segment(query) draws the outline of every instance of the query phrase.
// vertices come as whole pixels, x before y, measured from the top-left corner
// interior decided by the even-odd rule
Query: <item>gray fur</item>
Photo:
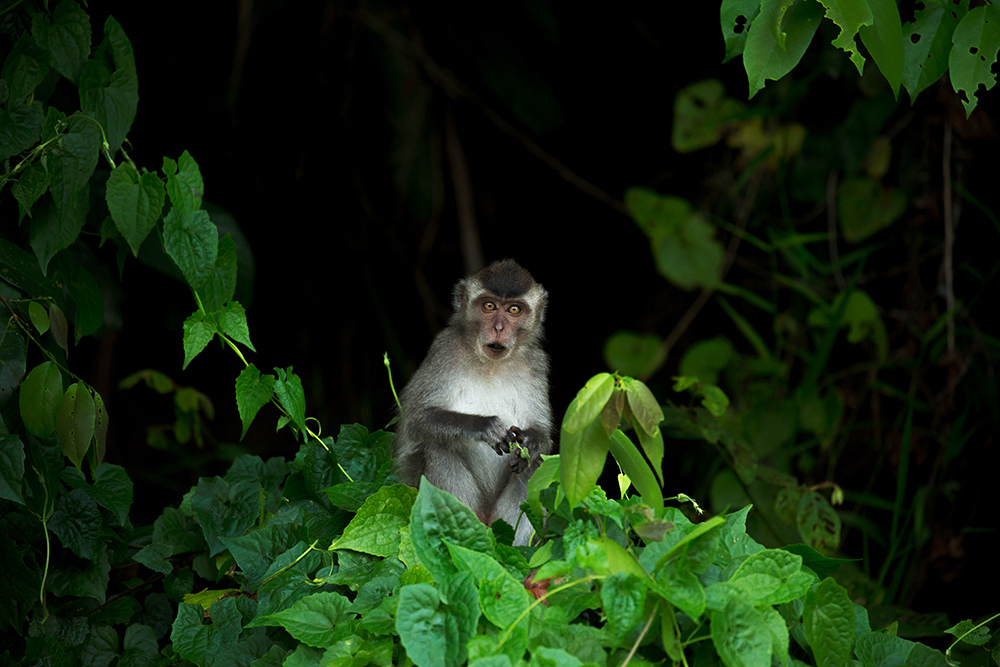
[[[499,517],[516,528],[515,544],[527,545],[533,528],[520,511],[520,504],[526,497],[526,482],[540,462],[539,454],[552,451],[552,417],[548,394],[549,360],[541,345],[547,292],[531,278],[530,274],[511,260],[495,263],[457,284],[452,298],[456,311],[445,329],[436,336],[426,357],[402,393],[402,413],[395,440],[396,472],[402,482],[417,487],[421,477],[456,496],[488,524]],[[505,355],[496,359],[484,348],[477,310],[485,297],[504,304],[515,298],[525,309],[512,334]],[[528,465],[507,452],[507,442],[515,439],[511,426],[519,428],[532,459]]]

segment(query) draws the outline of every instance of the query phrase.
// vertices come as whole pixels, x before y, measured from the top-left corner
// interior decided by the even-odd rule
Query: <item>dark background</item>
[[[485,7],[456,3],[242,2],[176,3],[152,12],[145,3],[115,2],[91,6],[96,41],[105,15],[112,12],[132,41],[139,75],[140,108],[129,137],[132,159],[151,170],[187,149],[198,160],[215,222],[235,221],[254,257],[241,265],[241,294],[257,353],[247,357],[262,369],[293,366],[305,384],[309,415],[319,418],[326,436],[354,420],[381,429],[395,413],[381,354],[390,353],[397,390],[403,386],[448,315],[451,286],[482,259],[516,258],[549,290],[547,348],[552,358],[552,401],[559,415],[589,377],[606,369],[601,350],[607,337],[621,328],[667,335],[698,294],[673,287],[657,274],[646,236],[623,211],[624,189],[638,185],[685,197],[710,212],[738,169],[724,144],[684,156],[671,149],[673,100],[681,88],[706,77],[720,78],[730,96],[745,101],[748,87],[740,59],[724,64],[717,3],[628,3],[589,7],[567,2],[516,2]],[[123,326],[103,337],[93,356],[114,423],[109,459],[123,463],[137,482],[136,522],[179,500],[198,474],[219,474],[241,433],[232,384],[242,365],[229,350],[212,345],[182,373],[181,323],[195,308],[187,289],[148,266],[129,261],[118,306]],[[904,92],[884,126],[904,128],[894,159],[934,167],[911,177],[920,182],[908,215],[880,237],[899,257],[879,255],[869,269],[889,278],[874,297],[885,316],[926,306],[928,321],[890,321],[891,330],[928,326],[940,312],[940,252],[897,263],[919,246],[906,240],[939,236],[939,211],[921,209],[921,198],[939,199],[941,127],[953,123],[970,191],[989,194],[995,177],[994,93],[969,122],[946,85],[929,88],[912,108]],[[941,548],[954,549],[919,569],[899,601],[921,612],[949,611],[955,621],[992,610],[982,587],[992,571],[988,532],[966,533],[956,546],[951,532]],[[163,396],[161,415],[147,412],[156,402],[140,388],[117,392],[119,379],[152,364],[179,382],[204,392],[216,406],[205,446],[184,453],[152,451],[145,443],[148,424],[173,420],[173,407]],[[832,26],[825,24],[795,74],[811,89],[786,114],[814,130],[842,124],[864,88],[843,53],[831,51]],[[986,485],[996,478],[995,420],[986,419],[978,451],[965,468],[960,509],[940,515],[936,526],[997,528]],[[673,397],[669,380],[684,349],[695,341],[725,333],[745,353],[753,353],[727,317],[711,302],[685,330],[665,367],[649,381],[660,400]],[[261,456],[291,456],[297,447],[287,431],[274,433],[275,414],[264,409],[241,446]],[[995,263],[995,234],[983,215],[960,235],[955,253],[986,270]],[[708,494],[684,443],[668,443],[667,491]],[[464,248],[460,201],[472,202],[477,240]],[[777,109],[788,88],[771,82],[756,100]],[[768,277],[750,270],[732,278],[753,289],[766,289]],[[778,217],[778,196],[759,201],[754,215]],[[872,492],[892,499],[896,483],[890,472]],[[938,390],[949,382],[950,366],[928,375]],[[826,230],[825,215],[811,214],[813,232]],[[978,304],[987,311],[997,295],[995,287]],[[846,556],[861,557],[856,544],[845,544]],[[856,362],[848,345],[839,364]]]

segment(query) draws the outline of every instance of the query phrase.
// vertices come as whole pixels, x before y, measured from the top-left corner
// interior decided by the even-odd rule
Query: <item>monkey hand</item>
[[[530,447],[530,440],[527,434],[519,428],[512,425],[508,431],[509,442],[513,444],[514,456],[510,459],[509,464],[512,472],[516,474],[520,473],[527,469],[532,459],[532,453]]]
[[[483,433],[483,440],[491,446],[498,455],[503,455],[510,452],[510,447],[508,443],[513,441],[510,431],[499,417],[495,416],[488,418],[488,423]]]

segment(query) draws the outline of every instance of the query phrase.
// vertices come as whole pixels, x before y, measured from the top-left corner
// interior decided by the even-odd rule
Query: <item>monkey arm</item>
[[[499,444],[507,442],[507,427],[497,416],[483,416],[457,412],[438,407],[429,407],[412,414],[410,427],[419,440],[428,440],[444,444],[457,443],[466,443],[470,441],[482,441],[490,445],[496,450]]]

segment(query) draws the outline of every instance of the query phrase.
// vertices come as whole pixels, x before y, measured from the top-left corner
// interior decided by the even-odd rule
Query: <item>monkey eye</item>
[[[490,312],[496,310],[496,304],[490,301],[485,301],[482,305],[483,310]]]
[[[521,306],[514,304],[516,305],[512,305],[507,309],[509,313],[513,315],[517,315],[521,314],[522,310]]]

